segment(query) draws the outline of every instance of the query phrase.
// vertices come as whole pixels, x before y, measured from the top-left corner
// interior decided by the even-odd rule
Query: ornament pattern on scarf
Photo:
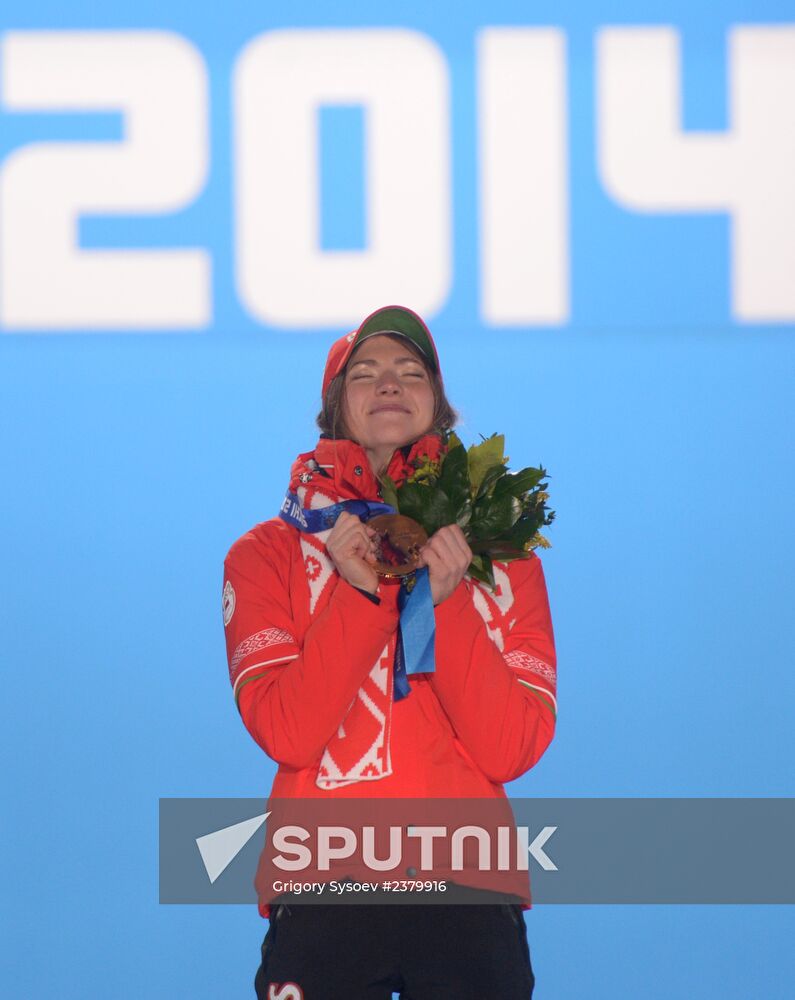
[[[389,744],[392,704],[392,670],[394,654],[394,640],[389,640],[356,695],[341,726],[329,742],[322,755],[316,782],[321,789],[329,790],[364,780],[376,780],[389,776],[392,772]],[[310,614],[314,615],[330,598],[335,569],[326,552],[325,543],[330,533],[330,529],[316,534],[300,533],[300,543],[310,594]],[[320,509],[345,499],[322,491],[316,478],[312,483],[301,484],[296,491],[303,508]]]
[[[316,783],[323,789],[333,789],[364,780],[377,780],[392,774],[389,741],[391,718],[391,693],[389,681],[393,659],[392,642],[385,646],[376,665],[359,690],[345,721],[339,728],[336,738],[324,750]]]
[[[314,615],[322,593],[329,583],[335,571],[333,564],[326,554],[325,543],[331,529],[314,534],[300,533],[300,544],[310,590],[310,615]],[[302,485],[296,490],[301,506],[311,509],[320,509],[338,502],[307,485]]]

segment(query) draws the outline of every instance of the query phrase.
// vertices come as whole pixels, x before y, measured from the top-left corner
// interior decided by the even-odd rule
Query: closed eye
[[[426,377],[425,373],[421,371],[410,371],[401,373],[401,377],[406,378],[412,378],[424,380]],[[375,377],[375,373],[371,372],[361,372],[363,373],[352,375],[350,377],[350,381],[357,381],[365,379],[371,379]]]

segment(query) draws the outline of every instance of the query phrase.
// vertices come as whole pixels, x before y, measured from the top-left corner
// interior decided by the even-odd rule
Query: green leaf
[[[451,430],[448,433],[445,440],[448,450],[459,447],[463,447],[463,444],[455,432]]]
[[[464,532],[465,537],[468,538],[468,529],[472,514],[472,503],[471,498],[467,497],[465,503],[458,508],[455,522]]]
[[[381,492],[384,502],[394,507],[396,511],[401,512],[400,510],[397,489],[393,480],[385,472],[380,478],[381,488]]]
[[[541,481],[546,475],[546,471],[541,468],[526,468],[516,473],[508,473],[495,485],[494,492],[495,497],[508,493],[513,496],[518,497],[539,485]]]
[[[473,568],[482,572],[484,568],[482,556],[478,554],[474,554],[472,561],[469,568],[469,573]]]
[[[490,560],[487,557],[478,555],[474,557],[467,571],[470,576],[494,588],[494,582],[493,571]]]
[[[502,537],[508,532],[521,515],[521,508],[515,509],[515,499],[510,495],[497,499],[486,497],[474,504],[470,526],[474,539],[492,539]]]
[[[459,511],[471,500],[468,475],[467,452],[460,443],[450,449],[443,459],[441,472],[436,484],[447,494],[457,519]]]
[[[483,561],[483,557],[479,555],[474,555],[467,572],[469,576],[480,581],[489,584],[488,576]]]
[[[478,500],[491,494],[495,485],[500,478],[506,474],[506,468],[504,465],[496,465],[488,468],[485,472],[481,480],[480,486],[474,495]]]
[[[400,513],[412,518],[423,526],[429,537],[441,527],[448,524],[455,523],[455,515],[451,510],[450,502],[445,492],[436,486],[432,487],[423,486],[419,484],[404,484],[398,491]]]
[[[539,513],[535,511],[530,511],[523,514],[504,537],[506,541],[516,549],[521,549],[536,533],[543,523],[543,513]]]
[[[479,492],[485,474],[492,466],[504,464],[504,435],[495,434],[476,445],[472,445],[467,453],[469,474],[473,495]]]
[[[486,581],[493,591],[496,587],[492,562],[491,558],[485,554],[482,557],[484,569],[486,576]]]

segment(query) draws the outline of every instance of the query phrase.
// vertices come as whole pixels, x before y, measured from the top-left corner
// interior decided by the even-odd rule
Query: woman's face
[[[395,449],[415,440],[431,429],[435,407],[433,387],[426,367],[405,338],[377,335],[369,338],[354,351],[346,369],[342,413],[349,435],[382,462],[387,462]]]

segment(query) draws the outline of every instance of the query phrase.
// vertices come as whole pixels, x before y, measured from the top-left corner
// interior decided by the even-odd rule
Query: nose
[[[376,389],[377,393],[386,395],[399,393],[403,390],[395,372],[389,369],[385,369],[379,376],[376,382]]]

